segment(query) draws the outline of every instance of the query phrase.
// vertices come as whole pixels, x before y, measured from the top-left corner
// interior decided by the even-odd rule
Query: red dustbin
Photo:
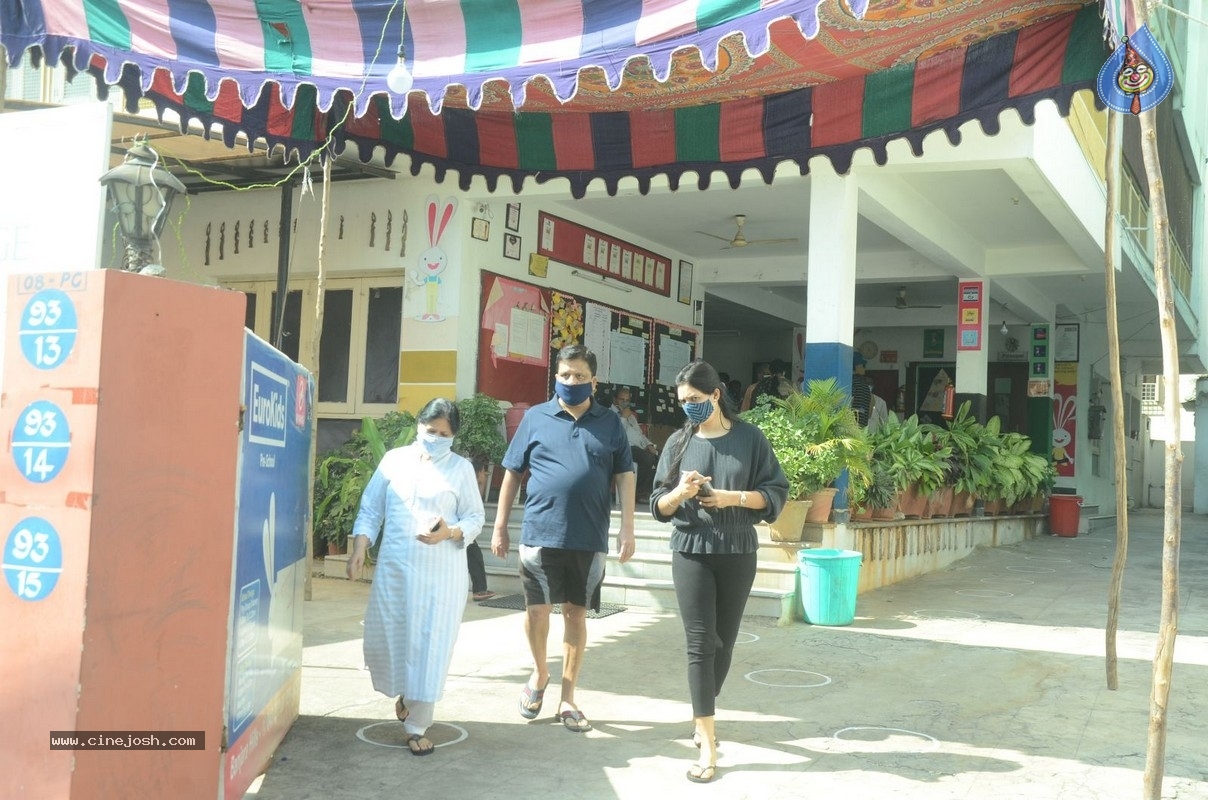
[[[1066,495],[1052,494],[1050,498],[1050,530],[1052,534],[1064,537],[1076,537],[1078,532],[1080,517],[1080,511],[1084,497],[1076,495]]]

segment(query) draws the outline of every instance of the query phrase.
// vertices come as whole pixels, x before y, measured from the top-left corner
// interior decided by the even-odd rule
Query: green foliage
[[[874,458],[871,479],[867,485],[861,485],[853,488],[850,497],[851,505],[856,508],[865,509],[877,509],[890,508],[895,505],[899,490],[893,477],[885,467]]]
[[[952,449],[943,439],[943,431],[938,426],[920,423],[916,415],[900,421],[893,414],[877,431],[869,436],[874,466],[885,471],[889,475],[898,491],[902,491],[915,484],[921,494],[930,495],[944,485]]]
[[[760,403],[742,415],[744,419],[760,428],[768,439],[789,481],[789,499],[800,499],[830,485],[847,468],[852,488],[867,486],[873,480],[867,433],[859,426],[846,394],[833,379],[810,382],[806,393],[795,392],[783,398],[762,398]]]
[[[338,450],[323,457],[317,462],[314,489],[314,531],[316,536],[327,542],[342,543],[351,532],[359,506],[361,495],[387,450],[411,443],[416,435],[416,419],[408,412],[391,412],[378,420],[363,418],[360,430]]]
[[[479,392],[471,397],[457,401],[461,424],[453,445],[453,450],[471,461],[478,471],[484,470],[490,464],[499,462],[506,451],[507,445],[504,426],[504,413],[495,399]]]

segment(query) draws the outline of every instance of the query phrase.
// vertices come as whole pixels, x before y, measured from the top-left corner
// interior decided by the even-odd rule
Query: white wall
[[[440,243],[452,264],[461,264],[457,333],[457,394],[464,397],[475,389],[479,323],[480,271],[486,270],[548,288],[561,290],[682,327],[692,327],[692,305],[677,302],[676,266],[683,255],[569,212],[561,205],[548,211],[666,256],[672,265],[670,298],[634,286],[631,291],[571,275],[571,267],[552,261],[545,279],[528,274],[529,255],[536,250],[538,211],[546,207],[540,198],[466,196],[451,181],[439,186],[426,172],[416,177],[401,173],[396,180],[372,179],[332,183],[324,263],[328,277],[357,276],[414,269],[420,255],[429,245],[423,200],[430,194],[458,197],[458,209]],[[175,225],[164,234],[163,261],[169,278],[205,283],[275,279],[278,259],[278,223],[281,206],[281,189],[209,192],[178,201],[173,214]],[[295,189],[292,211],[297,221],[291,241],[291,278],[306,280],[317,275],[321,185],[315,183],[313,195]],[[521,202],[521,259],[516,261],[502,256],[507,202]],[[486,242],[471,238],[471,222],[479,213],[480,201],[489,211],[490,233]],[[407,216],[406,256],[400,256],[404,212]],[[393,215],[390,248],[386,249],[385,231],[388,215]],[[235,223],[240,225],[239,254],[234,253]],[[220,227],[226,223],[222,259],[219,252]],[[369,246],[372,217],[377,215],[373,248]],[[248,247],[248,225],[254,220],[254,243]],[[206,265],[206,228],[209,224],[209,261]],[[264,221],[269,220],[268,241],[264,241]],[[698,285],[694,300],[704,296]]]

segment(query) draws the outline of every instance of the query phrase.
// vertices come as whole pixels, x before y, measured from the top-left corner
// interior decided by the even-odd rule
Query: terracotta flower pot
[[[928,499],[926,495],[920,493],[919,489],[917,484],[913,483],[899,495],[899,509],[906,518],[918,518],[922,517],[926,509]]]
[[[972,494],[964,491],[954,493],[951,510],[953,516],[957,517],[966,516],[971,516],[974,504],[974,498]]]
[[[870,521],[873,517],[873,510],[871,506],[864,507],[852,506],[851,511],[850,521],[855,522],[863,522]]]
[[[779,516],[775,521],[768,524],[772,540],[780,542],[800,542],[803,535],[803,527],[812,504],[811,500],[788,500]]]
[[[829,520],[833,504],[834,497],[838,490],[833,487],[829,487],[820,490],[811,495],[809,499],[812,503],[804,521],[811,523],[825,523]]]

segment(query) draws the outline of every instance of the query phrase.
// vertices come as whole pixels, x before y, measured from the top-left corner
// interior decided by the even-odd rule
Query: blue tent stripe
[[[806,122],[810,119],[812,104],[812,90],[807,88],[769,96],[764,99],[763,130],[765,154],[772,158],[794,156],[807,152],[811,147],[810,126]]]
[[[970,45],[967,49],[960,93],[960,108],[966,110],[1009,100],[1010,79],[1018,34],[1013,31]]]
[[[169,29],[177,48],[177,59],[184,61],[190,61],[210,66],[219,66],[219,60],[216,41],[216,17],[209,3],[202,0],[167,0],[169,12]]]
[[[46,33],[45,18],[40,0],[26,0],[21,3],[4,0],[0,5],[0,41],[6,49],[8,62],[14,65],[18,63],[28,47],[39,42]]]
[[[635,45],[637,24],[642,15],[643,5],[642,0],[601,0],[597,2],[583,2],[582,7],[584,16],[583,37],[583,50],[597,46],[604,49],[619,48],[630,48]]]
[[[631,169],[633,165],[631,139],[630,116],[626,111],[591,114],[591,130],[596,169],[603,171]]]
[[[480,142],[475,113],[467,109],[449,107],[443,110],[442,114],[448,160],[454,163],[472,164],[480,161]]]
[[[402,34],[401,27],[403,20],[402,3],[398,5],[384,22],[381,15],[382,0],[352,0],[351,4],[357,16],[363,55],[363,61],[369,74],[387,74],[393,67],[397,60],[397,53]]]

